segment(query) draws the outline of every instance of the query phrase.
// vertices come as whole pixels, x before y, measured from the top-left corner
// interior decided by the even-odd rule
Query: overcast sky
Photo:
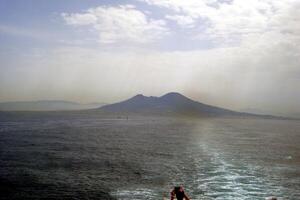
[[[140,93],[145,95],[159,96],[172,91],[179,92],[201,102],[237,110],[252,109],[265,111],[275,114],[279,113],[287,114],[300,113],[300,0],[129,0],[120,1],[114,0],[50,0],[0,0],[0,102],[8,101],[54,99],[82,102],[116,102]]]

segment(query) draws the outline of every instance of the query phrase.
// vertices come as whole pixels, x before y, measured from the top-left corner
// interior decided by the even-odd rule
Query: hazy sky
[[[9,101],[51,99],[69,100],[81,102],[113,102],[125,99],[139,93],[146,95],[159,96],[171,91],[176,91],[202,102],[238,110],[251,108],[267,111],[271,113],[300,113],[300,0],[131,0],[117,1],[109,0],[0,0],[0,102]]]

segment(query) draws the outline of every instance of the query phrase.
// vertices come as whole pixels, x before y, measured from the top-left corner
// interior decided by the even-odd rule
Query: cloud
[[[68,25],[72,25],[76,27],[83,26],[90,26],[98,33],[100,43],[108,43],[127,42],[146,43],[154,41],[159,39],[168,34],[168,28],[167,28],[164,20],[157,20],[149,18],[142,12],[136,9],[136,7],[132,5],[121,5],[116,7],[108,6],[100,6],[95,8],[91,8],[86,11],[82,13],[62,13],[62,17]]]
[[[195,22],[193,18],[189,16],[183,15],[165,15],[166,19],[172,20],[176,22],[177,22],[177,24],[184,28],[190,28],[194,27],[194,24]]]
[[[97,16],[94,16],[96,15],[90,13],[78,14],[70,14],[62,13],[62,16],[65,20],[67,24],[76,26],[87,25],[92,25],[97,23]]]
[[[239,46],[233,47],[214,48],[207,50],[181,51],[160,51],[145,49],[134,49],[118,51],[114,49],[104,51],[100,49],[85,48],[69,46],[42,51],[39,57],[29,57],[19,62],[19,68],[24,70],[13,71],[13,68],[0,76],[0,87],[2,98],[11,99],[21,98],[27,95],[28,99],[35,97],[47,99],[53,98],[85,102],[94,101],[116,102],[127,98],[138,93],[142,93],[146,95],[160,95],[172,91],[178,91],[202,102],[238,110],[245,108],[257,108],[261,110],[271,110],[273,114],[299,112],[300,95],[298,86],[300,82],[300,70],[299,66],[300,60],[299,46],[290,42],[289,39],[283,40],[284,36],[276,33],[270,33],[261,37],[250,38]],[[277,38],[276,41],[267,43],[268,38]],[[34,78],[31,74],[40,74]],[[27,67],[23,69],[24,62]]]
[[[272,31],[293,33],[294,35],[299,34],[299,28],[296,28],[299,20],[299,15],[298,13],[300,2],[296,0],[253,0],[249,1],[241,0],[224,1],[208,0],[191,0],[187,1],[175,0],[139,0],[151,5],[159,7],[166,8],[175,13],[172,18],[170,15],[166,15],[166,19],[172,19],[177,21],[179,25],[183,25],[187,23],[197,29],[197,26],[205,25],[206,27],[199,33],[198,37],[202,38],[204,37],[220,43],[235,43],[252,34],[263,34]]]
[[[86,35],[91,28],[96,33],[99,41],[103,43],[116,43],[117,45],[68,45],[51,48],[39,51],[40,56],[14,59],[9,60],[11,67],[4,73],[0,74],[0,87],[2,99],[20,99],[27,95],[27,98],[53,98],[87,102],[94,101],[115,102],[139,93],[147,95],[160,95],[172,91],[178,91],[202,102],[238,110],[245,108],[256,108],[262,110],[271,110],[273,114],[299,112],[300,93],[298,88],[300,84],[300,28],[298,24],[300,20],[300,2],[295,0],[281,0],[221,1],[142,0],[152,6],[142,7],[152,12],[141,11],[133,6],[103,6],[76,13],[67,13],[61,14],[66,23],[79,29]],[[147,48],[149,45],[135,45],[139,43],[151,42],[160,39],[156,48]],[[215,43],[209,48],[198,47],[201,41]],[[195,43],[193,50],[186,48],[190,43]],[[181,29],[175,25],[169,22],[174,21],[180,25]],[[159,49],[164,45],[168,45],[168,49]],[[160,21],[153,17],[163,16]],[[169,37],[164,37],[167,33],[173,34]],[[118,45],[126,41],[128,45]],[[193,41],[199,38],[204,40]],[[38,73],[40,76],[31,76]]]

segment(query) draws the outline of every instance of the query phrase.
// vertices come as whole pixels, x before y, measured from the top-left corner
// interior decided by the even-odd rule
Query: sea
[[[117,115],[108,115],[90,112],[69,112],[6,112],[0,113],[0,199],[10,200],[19,199],[91,199],[108,200],[112,199],[129,200],[146,200],[169,199],[171,190],[175,186],[182,186],[189,197],[195,200],[238,200],[267,199],[271,197],[294,200],[300,199],[300,121],[283,119],[239,118],[188,118],[165,116]]]

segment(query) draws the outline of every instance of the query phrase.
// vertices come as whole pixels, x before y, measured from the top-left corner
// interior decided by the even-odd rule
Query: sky
[[[197,101],[236,110],[250,110],[291,116],[300,112],[300,0],[170,0],[55,0],[0,0],[0,101],[61,100],[75,101],[83,103],[96,102],[117,102],[138,94],[149,96],[160,96],[169,92],[179,92]]]

